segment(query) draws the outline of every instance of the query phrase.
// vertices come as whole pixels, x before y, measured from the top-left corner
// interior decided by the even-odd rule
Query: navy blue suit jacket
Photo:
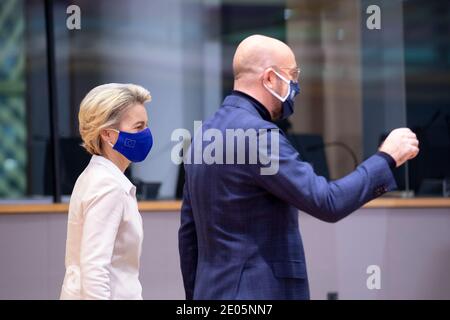
[[[338,180],[331,182],[315,174],[312,167],[307,162],[302,162],[301,157],[284,135],[280,133],[279,148],[279,172],[274,175],[260,175],[260,164],[185,164],[185,182],[179,234],[180,262],[187,299],[310,299],[305,257],[298,222],[299,209],[325,222],[336,222],[350,214],[367,202],[397,187],[388,161],[382,155],[376,154],[366,160],[353,172]],[[213,127],[226,135],[225,129],[265,129],[269,130],[278,129],[274,123],[264,120],[251,101],[242,96],[230,95],[224,101],[222,106],[210,119],[203,123],[203,131]]]

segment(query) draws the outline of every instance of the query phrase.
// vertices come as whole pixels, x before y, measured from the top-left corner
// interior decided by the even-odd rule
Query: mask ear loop
[[[282,80],[286,83],[288,84],[288,89],[287,94],[283,97],[270,88],[263,82],[264,87],[272,94],[282,102],[285,102],[288,97],[289,97],[291,89],[290,86],[290,81],[281,75],[276,71],[272,69],[273,72]]]
[[[105,130],[112,130],[120,134],[120,131],[116,129],[112,128],[109,128]],[[109,141],[106,142],[113,148],[115,146]]]

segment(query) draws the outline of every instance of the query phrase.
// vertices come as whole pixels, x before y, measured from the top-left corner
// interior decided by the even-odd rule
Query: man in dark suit
[[[287,45],[275,39],[256,35],[246,39],[238,46],[233,62],[235,81],[234,90],[224,101],[221,107],[202,127],[194,136],[189,155],[198,151],[204,155],[207,147],[202,133],[211,129],[216,140],[232,132],[256,132],[258,141],[266,141],[268,152],[262,152],[259,159],[265,160],[258,163],[250,160],[251,134],[246,135],[247,143],[215,149],[215,156],[222,154],[227,161],[219,160],[199,163],[185,160],[185,182],[179,234],[180,261],[187,299],[310,299],[305,257],[298,222],[298,209],[326,222],[337,222],[371,200],[397,187],[391,170],[417,155],[419,150],[416,135],[406,128],[396,129],[388,136],[378,152],[360,164],[356,170],[343,178],[332,182],[316,175],[309,164],[301,161],[301,157],[272,121],[288,117],[293,111],[294,98],[299,91],[298,82],[299,70],[293,53]],[[245,152],[245,162],[229,161],[241,157],[235,153]]]

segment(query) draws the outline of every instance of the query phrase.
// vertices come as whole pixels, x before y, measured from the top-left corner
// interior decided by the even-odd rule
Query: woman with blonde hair
[[[149,153],[153,143],[152,135],[148,125],[148,118],[144,103],[151,100],[150,92],[140,86],[129,84],[118,84],[112,83],[99,86],[91,90],[81,102],[79,114],[79,129],[84,147],[92,156],[90,163],[78,178],[71,196],[69,208],[65,262],[66,270],[60,298],[65,299],[142,299],[142,289],[139,279],[139,269],[143,231],[142,219],[138,210],[135,187],[123,173],[132,162],[142,162]]]

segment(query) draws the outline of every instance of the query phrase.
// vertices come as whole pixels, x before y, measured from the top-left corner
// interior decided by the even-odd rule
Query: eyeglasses
[[[279,69],[284,70],[289,70],[288,73],[292,78],[293,81],[297,81],[298,82],[301,71],[302,70],[298,67],[291,68],[287,67],[278,67]]]
[[[291,77],[291,78],[294,82],[298,82],[301,71],[302,70],[298,67],[290,68],[292,67],[279,67],[275,65],[273,65],[266,68],[264,69],[272,68],[276,70],[288,70],[288,72],[287,72]]]

